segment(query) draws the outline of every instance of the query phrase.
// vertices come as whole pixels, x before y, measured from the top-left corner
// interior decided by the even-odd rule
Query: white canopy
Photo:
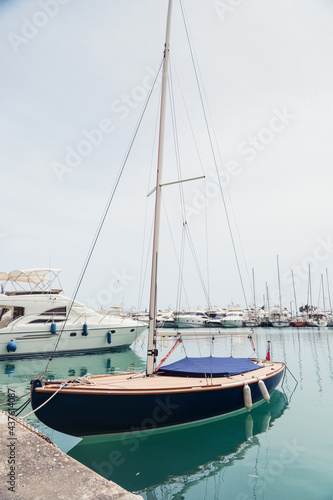
[[[8,273],[4,272],[0,272],[0,281],[24,282],[28,283],[32,283],[36,285],[46,281],[53,281],[55,277],[60,273],[60,269],[43,268],[39,269],[19,270],[12,271]],[[52,278],[46,278],[46,275],[50,273],[54,274]]]

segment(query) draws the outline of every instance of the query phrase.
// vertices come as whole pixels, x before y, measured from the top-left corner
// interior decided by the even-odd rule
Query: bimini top
[[[4,272],[0,272],[0,281],[24,282],[28,283],[39,284],[45,281],[51,281],[51,279],[46,277],[47,273],[51,273],[55,276],[59,275],[60,269],[42,268],[40,269],[18,270],[11,271],[10,273]]]
[[[249,372],[263,367],[254,363],[250,359],[246,358],[220,357],[205,357],[191,358],[187,357],[178,361],[168,365],[163,366],[156,372],[162,375],[192,377],[206,377],[204,376],[214,377],[231,376]]]

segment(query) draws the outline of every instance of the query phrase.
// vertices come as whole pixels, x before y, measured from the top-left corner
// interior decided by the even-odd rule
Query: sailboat
[[[290,326],[290,322],[285,311],[282,310],[281,293],[280,277],[279,264],[279,259],[277,255],[277,268],[278,276],[279,298],[279,311],[277,312],[273,312],[272,310],[271,316],[272,326],[280,328],[284,327],[288,327]]]
[[[282,380],[286,367],[284,362],[271,362],[268,355],[266,360],[226,357],[186,357],[174,363],[156,368],[157,351],[156,347],[157,285],[157,275],[159,248],[159,236],[164,138],[166,96],[168,73],[170,28],[172,0],[169,0],[163,66],[159,138],[159,149],[155,193],[155,207],[149,313],[149,332],[147,350],[147,364],[145,373],[133,373],[87,377],[84,381],[79,379],[46,381],[43,377],[33,379],[31,383],[31,403],[37,417],[49,427],[74,436],[85,437],[119,434],[174,428],[179,426],[206,422],[240,411],[250,411],[253,405],[269,400],[271,394]]]
[[[293,270],[291,270],[292,279],[294,296],[295,308],[295,317],[291,317],[291,321],[290,325],[293,327],[297,327],[298,328],[307,326],[307,322],[304,316],[302,314],[301,317],[298,313],[297,301],[295,285],[294,276]]]

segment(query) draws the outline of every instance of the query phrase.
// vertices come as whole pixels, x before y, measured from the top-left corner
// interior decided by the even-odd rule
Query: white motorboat
[[[274,321],[272,321],[272,326],[277,328],[281,328],[288,327],[290,326],[290,322],[289,320],[285,320],[281,318]]]
[[[247,317],[246,313],[242,310],[240,306],[238,305],[231,304],[228,308],[228,309],[225,315],[221,320],[221,324],[222,326],[227,328],[240,327],[245,326],[245,322],[247,318]]]
[[[331,312],[327,317],[327,326],[329,327],[333,327],[333,315]]]
[[[57,354],[74,353],[92,351],[105,351],[115,348],[129,346],[148,326],[132,319],[119,316],[103,315],[61,294],[62,290],[46,288],[58,275],[61,270],[53,269],[35,269],[31,270],[13,271],[9,273],[0,273],[0,280],[3,281],[0,297],[0,359],[48,354],[52,351],[58,341]],[[22,283],[30,284],[30,290],[17,290],[17,285],[22,287]],[[9,282],[15,286],[15,290],[6,292],[5,287]],[[52,279],[48,278],[51,274]]]
[[[244,313],[240,311],[241,312],[233,312],[227,313],[225,317],[221,319],[221,325],[226,328],[239,327],[245,326],[245,315]]]
[[[324,327],[328,326],[328,319],[326,314],[322,312],[316,312],[309,317],[307,324],[307,326],[312,327]]]
[[[157,325],[156,323],[157,328],[175,328],[176,326],[174,319],[173,313],[172,311],[169,311],[165,312],[161,312],[157,313],[156,317]]]
[[[190,310],[186,311],[178,312],[174,313],[174,319],[175,327],[180,328],[194,328],[207,327],[209,324],[209,318],[205,312],[201,311]]]

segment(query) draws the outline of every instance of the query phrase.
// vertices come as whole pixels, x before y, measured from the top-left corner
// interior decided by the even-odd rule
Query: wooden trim
[[[204,381],[198,383],[198,379],[194,378],[187,378],[188,385],[183,385],[171,387],[157,387],[149,388],[141,387],[135,388],[131,387],[128,389],[125,387],[115,387],[111,385],[103,387],[93,386],[87,386],[69,387],[65,387],[60,390],[58,394],[79,395],[83,394],[90,395],[103,395],[107,396],[124,395],[151,395],[185,393],[220,390],[231,388],[241,387],[245,384],[252,384],[257,383],[259,379],[264,381],[277,375],[285,369],[285,365],[283,362],[280,367],[269,372],[255,377],[251,371],[244,375],[244,379],[240,381],[238,380],[233,381],[224,377],[227,381],[221,383],[222,376],[219,380],[219,383],[209,384],[205,385]],[[46,393],[51,394],[60,388],[49,383],[41,387],[36,387],[34,390],[38,393]],[[172,377],[174,383],[182,377]],[[245,378],[247,374],[252,374],[252,378]],[[163,380],[171,378],[163,376]],[[102,378],[107,376],[99,376],[98,378]],[[110,376],[115,378],[116,375]]]

